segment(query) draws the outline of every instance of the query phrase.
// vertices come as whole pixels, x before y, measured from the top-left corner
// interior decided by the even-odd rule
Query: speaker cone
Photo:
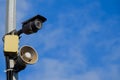
[[[38,57],[37,53],[32,47],[28,46],[25,46],[21,48],[20,51],[20,55],[19,56],[24,63],[28,64],[32,64],[36,63],[37,59],[38,61]]]

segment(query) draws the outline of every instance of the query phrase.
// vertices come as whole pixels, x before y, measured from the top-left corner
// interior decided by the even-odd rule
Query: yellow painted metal
[[[12,56],[19,54],[18,53],[18,49],[19,45],[18,47],[19,41],[19,36],[15,35],[5,35],[4,40],[4,49],[5,55]]]

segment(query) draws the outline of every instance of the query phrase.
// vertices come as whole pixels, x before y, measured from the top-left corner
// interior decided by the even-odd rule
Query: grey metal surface
[[[6,21],[6,33],[8,33],[12,31],[16,28],[16,0],[7,0],[7,8]]]

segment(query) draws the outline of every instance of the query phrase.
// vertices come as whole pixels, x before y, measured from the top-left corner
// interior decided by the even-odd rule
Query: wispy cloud
[[[100,5],[99,4],[95,2],[96,3],[91,3],[81,9],[66,9],[66,11],[58,14],[57,21],[54,22],[56,23],[48,23],[44,29],[43,33],[40,33],[40,34],[33,37],[36,41],[36,42],[31,41],[31,43],[29,40],[25,40],[25,44],[30,44],[37,48],[37,50],[43,58],[41,60],[43,61],[39,61],[40,63],[35,66],[34,67],[36,75],[32,74],[30,75],[34,75],[36,79],[49,80],[80,80],[78,79],[85,80],[118,80],[119,78],[118,73],[119,75],[118,69],[119,71],[119,65],[111,65],[113,64],[106,65],[103,62],[102,64],[103,57],[99,57],[101,61],[101,63],[99,63],[104,65],[105,66],[98,66],[93,68],[93,67],[89,65],[89,60],[92,61],[87,57],[94,54],[91,53],[87,54],[86,52],[88,44],[92,44],[93,45],[99,50],[101,50],[101,45],[103,45],[102,47],[106,49],[107,49],[107,46],[112,45],[114,42],[114,40],[107,40],[107,38],[101,36],[105,34],[106,35],[110,33],[111,32],[103,32],[109,28],[104,28],[102,27],[109,26],[111,25],[105,23],[106,21],[107,23],[109,22],[107,18],[106,17],[104,24],[100,24],[102,23],[102,21],[100,17],[104,17],[106,14],[100,9]],[[93,17],[94,13],[91,12],[96,11],[96,16],[94,16],[96,18],[91,18]],[[32,78],[26,75],[26,80],[28,80]],[[100,36],[102,38],[99,40],[97,40],[97,38],[99,39],[96,35]],[[111,23],[112,26],[116,25],[116,23]],[[40,69],[41,73],[36,71]],[[26,42],[29,41],[30,43]],[[112,60],[111,58],[108,59]],[[119,55],[117,54],[116,54],[117,56]],[[109,54],[108,57],[110,57]],[[105,41],[106,39],[106,42],[103,41]],[[33,45],[36,44],[38,45]],[[115,49],[116,51],[116,46]],[[115,59],[117,58],[116,56]],[[111,75],[114,74],[116,75]]]

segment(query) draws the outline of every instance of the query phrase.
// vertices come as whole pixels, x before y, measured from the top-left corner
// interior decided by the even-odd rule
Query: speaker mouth
[[[32,55],[33,56],[30,52],[26,52],[25,55],[26,58],[31,59],[32,59]]]
[[[36,51],[34,51],[36,50],[29,46],[23,46],[20,50],[20,55],[19,55],[23,62],[27,64],[32,64],[36,63],[38,59],[38,55]]]

